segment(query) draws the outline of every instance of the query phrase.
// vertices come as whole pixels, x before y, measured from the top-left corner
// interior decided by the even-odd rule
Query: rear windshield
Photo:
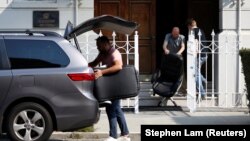
[[[46,40],[26,40],[14,39],[16,40],[10,39],[6,39],[5,42],[7,53],[11,64],[11,68],[14,69],[19,69],[40,68],[55,68],[66,67],[69,63],[69,59],[67,55],[65,53],[55,42]]]

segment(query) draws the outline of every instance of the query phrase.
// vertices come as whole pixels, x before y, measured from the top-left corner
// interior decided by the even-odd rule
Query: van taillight
[[[73,74],[68,74],[69,78],[73,81],[91,81],[95,80],[95,76],[94,73],[77,73]]]

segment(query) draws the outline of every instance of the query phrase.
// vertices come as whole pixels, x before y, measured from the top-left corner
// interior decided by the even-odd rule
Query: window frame
[[[0,38],[0,61],[6,62],[4,63],[0,63],[0,70],[5,70],[10,69],[10,64],[7,54],[5,46],[3,37],[1,35]]]

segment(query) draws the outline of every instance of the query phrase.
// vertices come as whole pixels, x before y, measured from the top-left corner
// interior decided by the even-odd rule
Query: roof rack
[[[34,31],[26,30],[24,31],[0,31],[0,34],[26,34],[30,36],[33,36],[35,34],[41,34],[45,36],[50,36],[63,37],[61,35],[55,32],[45,31]]]

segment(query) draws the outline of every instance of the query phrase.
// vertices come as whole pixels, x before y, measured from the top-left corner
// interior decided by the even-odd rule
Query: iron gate
[[[226,108],[239,107],[246,107],[247,105],[246,91],[244,89],[244,80],[242,79],[243,75],[240,73],[241,67],[241,63],[239,57],[240,42],[237,40],[237,36],[227,31],[224,32],[219,35],[215,35],[214,30],[211,35],[212,40],[208,41],[201,41],[201,32],[199,32],[199,40],[194,39],[194,35],[189,35],[189,39],[187,45],[187,106],[190,110],[190,112],[195,112],[198,107],[221,107]],[[201,66],[201,54],[203,53],[207,55],[207,61]],[[206,94],[203,98],[202,93]],[[202,91],[202,87],[204,88],[204,92]],[[206,42],[206,45],[203,43]],[[204,79],[201,77],[204,76]]]

